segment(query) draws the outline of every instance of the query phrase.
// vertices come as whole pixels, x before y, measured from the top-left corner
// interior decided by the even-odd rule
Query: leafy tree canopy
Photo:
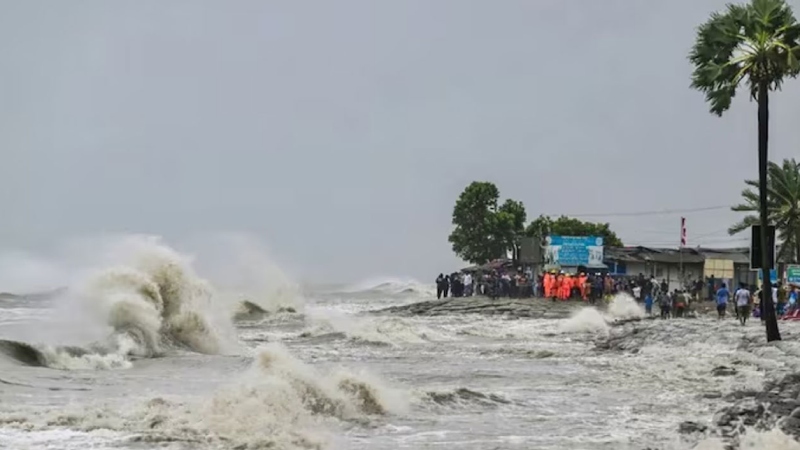
[[[769,163],[767,173],[767,206],[769,222],[775,224],[779,239],[782,243],[778,257],[785,260],[800,262],[800,164],[794,159],[785,159],[780,166],[773,162]],[[748,187],[741,192],[743,203],[732,207],[732,211],[754,213],[747,216],[741,221],[731,226],[728,231],[732,235],[739,233],[759,223],[758,213],[760,204],[758,193],[758,182],[753,180],[744,180]]]
[[[785,78],[797,76],[800,71],[798,59],[798,46],[800,42],[800,26],[794,16],[791,8],[785,0],[752,0],[745,4],[729,4],[725,12],[712,14],[709,20],[699,27],[696,41],[689,56],[694,68],[691,86],[705,94],[712,113],[721,115],[729,109],[737,88],[742,82],[746,82],[751,98],[756,99],[760,90],[778,90]]]
[[[611,229],[609,223],[601,223],[585,222],[578,219],[565,216],[561,216],[554,220],[550,216],[541,215],[529,224],[524,232],[528,236],[544,237],[548,235],[575,236],[596,236],[604,238],[604,246],[609,247],[622,247],[623,243]]]
[[[508,249],[517,250],[527,217],[523,203],[509,199],[499,206],[499,190],[493,183],[476,181],[467,186],[461,194],[455,204],[451,221],[455,227],[448,238],[455,253],[464,260],[476,264],[482,264],[504,256]]]

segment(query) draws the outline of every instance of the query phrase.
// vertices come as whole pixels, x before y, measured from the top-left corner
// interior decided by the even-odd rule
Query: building
[[[604,248],[604,260],[610,274],[636,276],[641,273],[647,277],[654,276],[659,280],[666,279],[671,290],[678,288],[683,284],[712,276],[719,280],[725,280],[735,286],[742,282],[751,285],[757,284],[758,276],[757,272],[750,269],[749,247],[717,249],[700,247],[694,248],[654,248],[637,246],[639,247]]]

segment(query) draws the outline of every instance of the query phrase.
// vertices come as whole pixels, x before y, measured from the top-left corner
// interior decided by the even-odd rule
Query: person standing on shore
[[[723,319],[725,316],[728,301],[730,297],[730,293],[725,284],[724,282],[716,293],[716,299],[718,315],[718,319]]]
[[[463,284],[464,286],[464,295],[465,297],[469,297],[473,295],[473,287],[474,289],[472,275],[468,272],[464,274]]]
[[[675,313],[675,317],[679,318],[683,318],[688,303],[686,299],[685,295],[681,290],[675,289],[673,296],[674,297]]]
[[[752,298],[750,291],[745,288],[744,284],[741,284],[739,289],[735,292],[735,299],[737,311],[737,317],[743,327],[745,325],[750,313],[750,306]]]
[[[666,293],[660,293],[658,298],[660,306],[661,314],[661,319],[669,319],[671,315],[672,303],[672,298]]]

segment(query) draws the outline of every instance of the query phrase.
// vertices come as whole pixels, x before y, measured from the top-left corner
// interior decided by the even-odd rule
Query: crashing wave
[[[233,330],[229,320],[220,320],[217,307],[212,300],[214,294],[209,284],[194,274],[187,261],[176,252],[154,240],[135,241],[133,253],[124,264],[92,273],[79,288],[71,290],[70,295],[79,300],[82,306],[88,306],[91,315],[111,330],[108,338],[84,347],[58,347],[6,342],[2,345],[6,355],[22,363],[63,369],[80,368],[108,368],[127,367],[126,358],[159,356],[170,350],[181,350],[209,354],[220,354],[233,347],[230,340]]]
[[[126,433],[134,444],[156,444],[166,442],[185,442],[193,448],[290,449],[327,449],[327,437],[322,425],[327,421],[341,421],[363,424],[387,416],[407,413],[408,405],[404,393],[387,387],[378,379],[367,374],[355,374],[343,370],[321,372],[297,359],[281,344],[269,344],[258,349],[249,369],[229,385],[219,390],[209,399],[184,403],[156,397],[139,408],[87,411],[85,406],[54,408],[51,414],[38,415],[44,423],[36,423],[32,420],[13,422],[16,417],[0,418],[0,424],[27,429],[62,427],[84,431],[102,428]]]

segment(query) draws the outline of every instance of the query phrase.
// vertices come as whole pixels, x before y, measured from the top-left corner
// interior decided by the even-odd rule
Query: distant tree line
[[[571,217],[561,216],[555,219],[542,214],[528,224],[524,203],[509,198],[500,204],[500,190],[491,182],[475,181],[466,187],[457,200],[453,210],[452,221],[454,228],[448,239],[455,253],[464,260],[474,264],[483,264],[492,260],[503,257],[510,251],[518,258],[521,241],[523,237],[537,237],[542,238],[548,235],[583,236],[596,236],[604,238],[604,245],[608,247],[620,247],[624,244],[611,229],[608,223],[585,222]]]

